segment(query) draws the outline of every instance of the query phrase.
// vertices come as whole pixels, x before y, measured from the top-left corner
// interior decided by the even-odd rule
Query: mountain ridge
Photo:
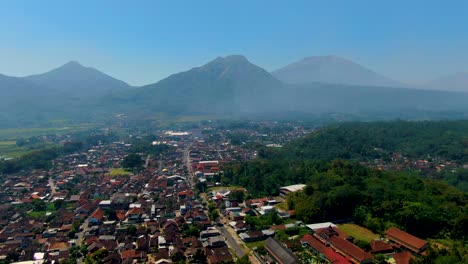
[[[312,115],[343,113],[347,115],[375,118],[424,118],[454,116],[468,116],[468,94],[452,92],[402,88],[322,83],[300,84],[286,84],[276,78],[272,74],[240,55],[232,55],[223,57],[218,57],[202,65],[171,75],[156,83],[130,89],[104,89],[96,92],[96,83],[91,83],[89,87],[77,88],[76,93],[73,84],[68,86],[68,81],[83,78],[84,75],[62,77],[64,87],[48,86],[31,78],[11,77],[0,77],[0,122],[2,126],[9,124],[35,125],[58,119],[79,122],[100,121],[112,119],[116,114],[123,114],[132,119],[143,119],[162,114],[169,117],[180,116],[203,115],[214,116],[222,118],[262,116],[268,118],[293,118],[297,116],[306,117]],[[90,70],[77,62],[72,61],[54,70],[54,74],[60,73],[91,72],[108,76],[92,68]],[[50,81],[55,78],[45,78]]]

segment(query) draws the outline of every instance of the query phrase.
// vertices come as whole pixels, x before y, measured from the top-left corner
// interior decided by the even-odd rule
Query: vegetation
[[[283,158],[292,159],[298,158],[328,161],[336,159],[372,160],[378,158],[389,159],[392,152],[399,152],[408,157],[430,159],[437,157],[462,162],[468,162],[468,121],[435,121],[415,122],[398,121],[392,122],[350,123],[328,127],[286,146],[280,154]]]
[[[17,146],[23,148],[28,146],[34,148],[40,148],[38,149],[32,150],[17,158],[12,160],[0,160],[0,174],[16,173],[22,170],[33,169],[50,169],[52,160],[62,155],[72,153],[98,144],[101,142],[107,142],[115,139],[115,135],[111,134],[96,134],[88,132],[83,134],[75,134],[76,141],[68,141],[60,145],[54,145],[50,146],[50,144],[42,143],[35,138],[25,139],[19,139],[16,143]]]
[[[307,223],[343,219],[354,219],[357,224],[362,224],[374,232],[380,233],[391,226],[398,226],[417,236],[424,237],[439,237],[462,238],[466,236],[464,228],[468,223],[467,206],[467,194],[441,181],[427,179],[423,179],[413,172],[385,172],[368,168],[353,162],[339,160],[328,162],[304,160],[281,160],[271,159],[269,160],[257,160],[241,164],[234,164],[225,168],[222,180],[226,183],[245,186],[253,196],[277,195],[280,186],[297,183],[309,183],[304,192],[293,193],[287,197],[288,208],[296,210],[296,216]]]
[[[140,155],[133,153],[128,155],[127,155],[122,162],[121,166],[122,165],[125,168],[138,168],[143,166],[144,162],[144,161]]]
[[[115,176],[128,175],[132,173],[122,168],[112,168],[110,171],[110,176]]]
[[[358,240],[370,242],[373,240],[378,239],[380,236],[367,229],[355,224],[352,224],[349,223],[345,224],[339,225],[339,228],[349,235]]]

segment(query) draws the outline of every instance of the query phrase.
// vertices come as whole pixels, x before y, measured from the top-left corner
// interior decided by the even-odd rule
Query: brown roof
[[[394,227],[390,227],[385,233],[386,236],[390,239],[397,243],[401,244],[411,250],[418,252],[422,250],[427,245],[427,241],[423,240],[412,235],[406,232]]]
[[[356,260],[358,260],[358,262],[362,262],[366,260],[372,259],[372,255],[346,240],[335,236],[331,236],[333,237],[330,237],[329,242],[338,249],[347,255]]]
[[[284,225],[275,225],[270,227],[271,230],[285,230],[286,228],[287,227],[283,224]]]
[[[100,208],[96,209],[91,215],[90,218],[94,218],[100,220],[102,220],[102,217],[103,219],[105,212],[101,209]]]
[[[137,255],[136,250],[125,250],[127,251],[122,251],[121,253],[121,257],[124,261],[124,259],[129,259],[138,258],[138,253]]]
[[[219,248],[214,248],[208,249],[207,248],[206,253],[208,257],[208,263],[212,264],[224,262],[232,261],[232,256],[229,252],[228,248],[226,247],[223,247]]]
[[[68,249],[68,243],[64,242],[58,242],[51,244],[48,250],[50,251],[57,250],[61,250],[59,251],[66,250]]]
[[[372,252],[374,253],[383,252],[392,251],[393,249],[393,247],[387,243],[381,240],[373,240],[371,243]]]
[[[320,253],[328,260],[332,263],[335,264],[348,264],[350,263],[347,259],[336,252],[329,247],[328,247],[315,237],[309,234],[305,234],[303,238],[301,238],[301,243],[306,244],[313,248]]]
[[[407,252],[403,252],[395,253],[393,256],[393,257],[395,260],[396,264],[409,264],[411,259],[413,259],[414,258],[412,254],[406,251]]]

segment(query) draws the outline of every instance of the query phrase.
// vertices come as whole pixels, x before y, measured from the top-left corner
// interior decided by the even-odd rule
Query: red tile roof
[[[399,252],[394,254],[393,257],[395,260],[396,264],[409,264],[411,259],[413,259],[414,258],[412,254],[408,252]]]
[[[358,261],[359,262],[363,262],[367,260],[372,259],[372,255],[346,240],[335,236],[333,236],[329,238],[329,242],[336,248],[344,253],[350,257]]]
[[[395,242],[402,245],[407,248],[415,252],[419,252],[423,250],[424,250],[427,245],[427,241],[423,240],[412,235],[406,232],[394,227],[390,227],[385,233],[386,237]]]
[[[301,243],[305,243],[316,250],[318,252],[324,255],[326,259],[330,261],[333,264],[349,264],[350,262],[344,257],[334,251],[329,247],[325,245],[319,240],[313,236],[309,234],[307,234],[302,238],[301,239]]]
[[[373,240],[371,243],[372,252],[374,253],[385,252],[391,252],[393,249],[393,247],[387,243],[381,240]]]
[[[137,257],[139,256],[136,252],[136,250],[126,250],[121,252],[121,256],[122,260],[127,259],[139,258]]]
[[[99,208],[95,210],[90,216],[90,218],[94,218],[100,221],[103,219],[105,212],[101,209]]]

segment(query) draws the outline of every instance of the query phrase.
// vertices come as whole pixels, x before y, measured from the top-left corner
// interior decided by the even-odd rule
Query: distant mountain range
[[[349,60],[333,55],[323,56],[307,57],[300,61],[288,65],[272,72],[273,76],[286,83],[293,84],[329,83],[336,84],[374,86],[399,87],[407,87],[408,85],[402,83],[388,78]]]
[[[156,83],[140,87],[134,87],[92,68],[85,67],[76,62],[70,62],[47,73],[20,78],[0,75],[0,127],[43,125],[55,120],[66,120],[70,122],[97,121],[105,121],[118,114],[124,114],[131,118],[143,118],[163,113],[167,116],[208,115],[226,118],[244,116],[244,117],[261,116],[272,118],[293,118],[297,116],[305,117],[315,115],[341,113],[378,119],[385,118],[446,118],[447,116],[468,117],[468,93],[411,89],[403,84],[384,77],[350,61],[333,56],[309,58],[271,73],[253,64],[240,54],[224,57],[219,57],[203,65],[184,72],[174,74]]]
[[[448,75],[440,77],[436,79],[430,81],[422,85],[421,86],[425,88],[437,90],[456,91],[468,92],[468,72],[459,72],[457,73]]]

